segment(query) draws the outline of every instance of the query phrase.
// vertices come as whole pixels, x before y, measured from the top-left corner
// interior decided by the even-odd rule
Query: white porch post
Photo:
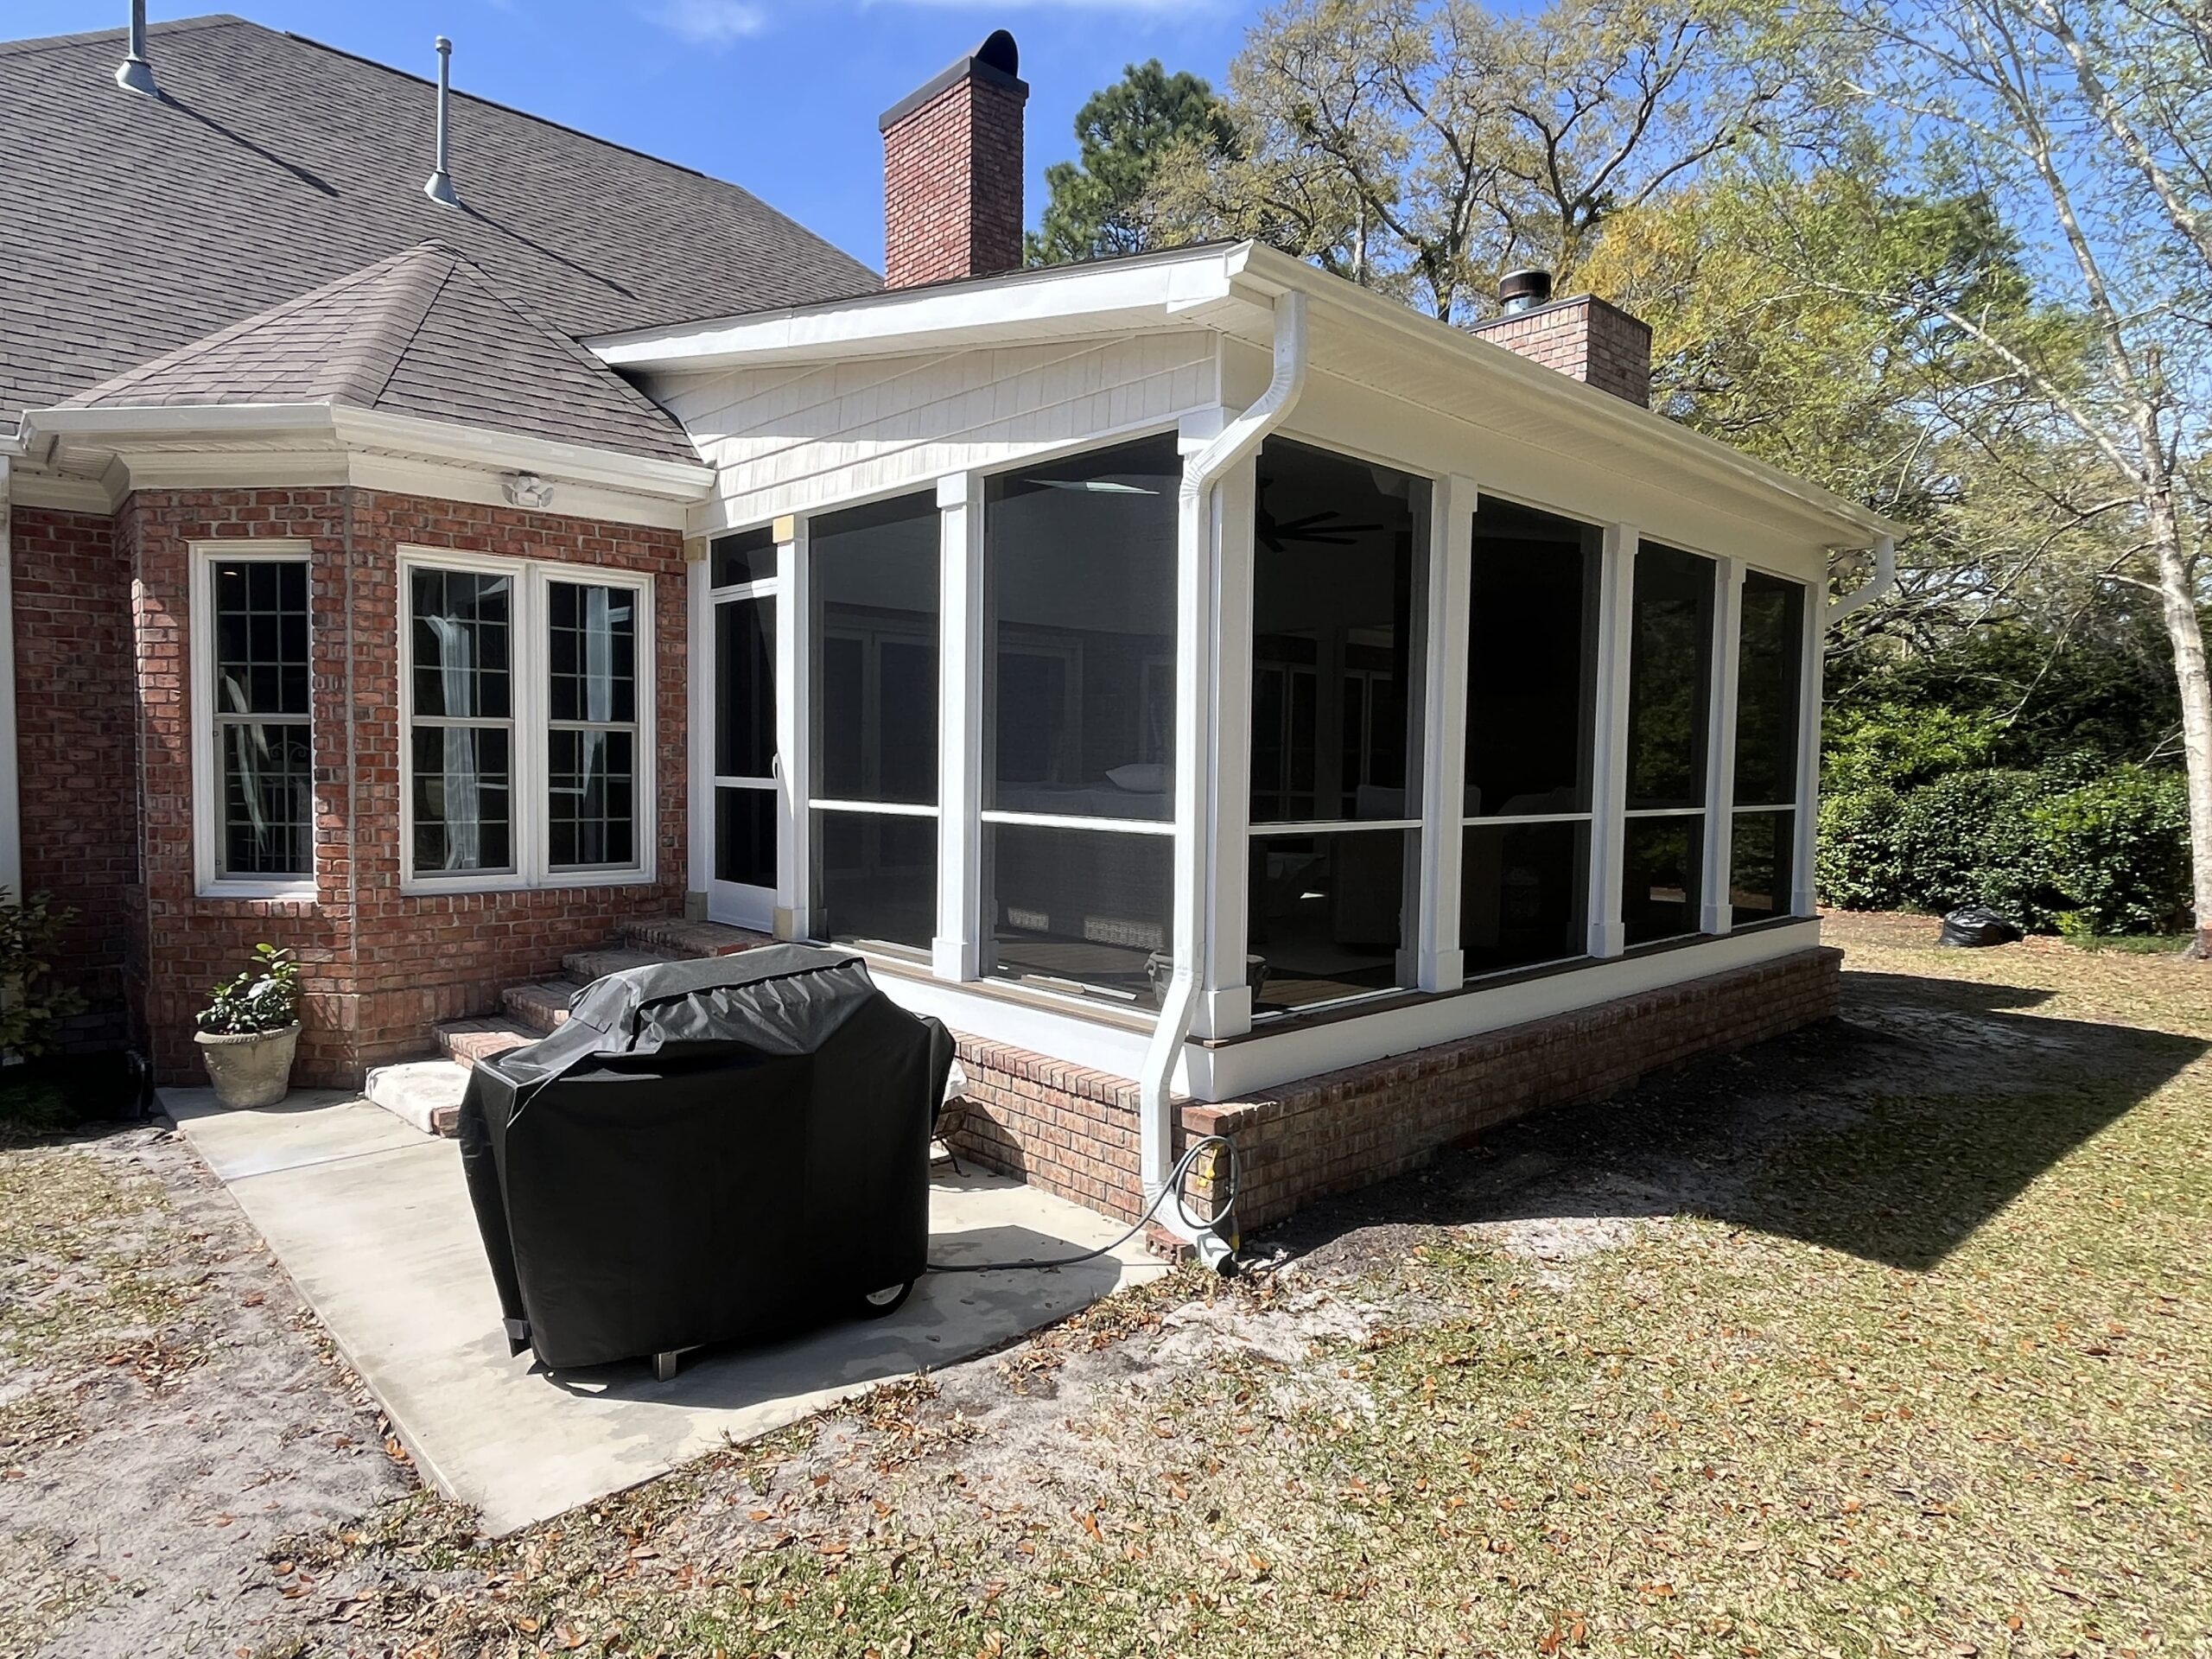
[[[1798,727],[1791,913],[1802,918],[1818,916],[1815,862],[1817,848],[1824,656],[1827,601],[1821,587],[1808,584],[1803,591]]]
[[[1459,933],[1465,799],[1466,696],[1470,630],[1472,523],[1478,494],[1475,481],[1458,475],[1436,480],[1431,492],[1429,598],[1421,772],[1422,854],[1417,938],[1416,984],[1425,992],[1459,989],[1465,978]]]
[[[1745,569],[1743,560],[1726,556],[1717,561],[1713,622],[1713,666],[1707,735],[1706,832],[1703,838],[1700,931],[1711,936],[1728,933],[1732,922],[1732,888],[1733,782],[1739,678],[1741,613]]]
[[[1249,459],[1228,469],[1215,486],[1212,538],[1217,552],[1215,597],[1216,656],[1209,721],[1214,741],[1205,780],[1212,795],[1212,823],[1205,874],[1209,922],[1193,1033],[1206,1039],[1240,1035],[1251,1029],[1252,995],[1247,976],[1249,835],[1253,583],[1257,461]],[[1224,423],[1216,411],[1207,437]]]
[[[1588,954],[1599,958],[1620,957],[1625,948],[1622,905],[1635,563],[1639,536],[1634,525],[1607,525],[1602,542],[1596,729],[1593,741],[1592,815],[1588,918]]]
[[[22,884],[15,662],[16,657],[12,600],[11,479],[10,457],[0,454],[0,882],[12,901],[21,903]]]
[[[685,912],[688,919],[704,920],[714,868],[714,838],[716,798],[714,783],[715,724],[718,713],[714,693],[715,632],[709,594],[711,585],[709,542],[692,537],[684,543],[686,590],[687,767],[685,790],[689,848]]]
[[[983,617],[983,485],[980,474],[957,474],[939,479],[937,496],[940,516],[939,753],[938,919],[932,949],[932,971],[939,980],[973,980],[981,973],[982,883],[981,785],[984,664]]]
[[[807,647],[810,591],[805,520],[787,514],[774,520],[772,533],[777,550],[776,645],[777,768],[781,820],[777,865],[776,937],[802,941],[813,936],[810,910],[812,866],[810,823],[810,666]]]

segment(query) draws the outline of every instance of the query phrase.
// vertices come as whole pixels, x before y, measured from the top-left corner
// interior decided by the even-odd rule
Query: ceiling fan
[[[1290,543],[1319,546],[1355,546],[1361,537],[1386,528],[1379,523],[1334,523],[1344,516],[1337,510],[1326,510],[1292,520],[1279,521],[1268,510],[1265,499],[1270,483],[1264,480],[1259,484],[1255,535],[1269,551],[1283,552]]]

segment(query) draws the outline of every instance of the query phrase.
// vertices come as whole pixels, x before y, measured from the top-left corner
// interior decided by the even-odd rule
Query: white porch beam
[[[772,531],[777,550],[776,639],[777,766],[780,818],[777,866],[776,937],[791,941],[813,938],[810,911],[812,872],[810,812],[810,666],[806,645],[811,598],[805,519],[788,515],[775,520]]]
[[[1214,491],[1216,661],[1210,721],[1215,741],[1205,781],[1214,798],[1205,900],[1210,918],[1202,968],[1202,990],[1192,1027],[1200,1038],[1240,1036],[1251,1028],[1252,994],[1247,973],[1255,537],[1257,461],[1248,457],[1223,474]],[[1226,424],[1230,411],[1217,409],[1185,417],[1182,440],[1187,448],[1200,448]]]
[[[1463,845],[1472,532],[1478,487],[1471,479],[1451,475],[1435,480],[1431,492],[1429,601],[1427,632],[1426,709],[1422,738],[1422,849],[1417,938],[1416,983],[1425,992],[1456,991],[1465,982],[1464,958],[1459,934]]]
[[[1707,749],[1706,830],[1703,837],[1700,931],[1709,935],[1726,935],[1732,923],[1732,888],[1733,782],[1739,686],[1742,601],[1746,568],[1742,559],[1723,557],[1716,562]]]
[[[983,480],[980,474],[963,473],[939,479],[937,497],[940,515],[939,747],[938,918],[932,948],[932,972],[941,980],[971,981],[982,973],[982,881],[981,803],[984,658],[983,625]]]
[[[1825,637],[1830,618],[1825,594],[1816,586],[1804,588],[1797,734],[1796,809],[1792,865],[1790,912],[1799,918],[1818,916],[1815,870],[1818,835]]]
[[[1606,526],[1602,538],[1596,729],[1593,741],[1592,817],[1588,912],[1588,954],[1595,958],[1618,957],[1625,949],[1622,899],[1627,786],[1627,760],[1635,565],[1639,537],[1636,526],[1618,524]]]

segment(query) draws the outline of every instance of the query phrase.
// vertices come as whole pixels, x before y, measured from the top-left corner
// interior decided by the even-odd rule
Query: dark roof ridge
[[[0,57],[22,56],[42,51],[112,41],[119,44],[127,40],[128,29],[118,28],[12,41],[0,41]],[[207,28],[238,24],[265,28],[235,14],[216,13],[149,23],[149,34],[155,36],[187,32]]]
[[[573,361],[619,388],[641,412],[646,412],[681,431],[681,426],[670,413],[623,375],[580,344],[577,340],[537,313],[527,302],[458,250],[450,250],[454,262],[453,270],[465,270],[496,300],[524,323],[551,341]],[[433,242],[423,246],[445,246],[442,242]]]
[[[380,276],[391,268],[423,252],[421,245],[384,257],[155,357],[63,400],[60,407],[88,406],[104,399],[111,398],[162,370],[200,355]]]
[[[391,382],[462,259],[457,250],[434,238],[375,264],[396,270],[420,264],[427,278],[430,260],[443,260],[433,280],[420,280],[387,297],[382,314],[364,335],[359,377],[349,373],[340,380],[341,391],[334,401],[353,401],[373,408]],[[370,347],[384,346],[382,372],[375,372]]]

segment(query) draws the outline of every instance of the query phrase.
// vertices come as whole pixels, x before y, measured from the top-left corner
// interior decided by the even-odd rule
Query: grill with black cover
[[[728,957],[640,966],[593,982],[555,1034],[475,1066],[459,1116],[463,1166],[514,1353],[529,1346],[549,1369],[582,1367],[780,1332],[848,1313],[887,1311],[925,1268],[930,1142],[955,1051],[943,1024],[899,1009],[873,982],[859,957],[810,947],[779,944]]]

